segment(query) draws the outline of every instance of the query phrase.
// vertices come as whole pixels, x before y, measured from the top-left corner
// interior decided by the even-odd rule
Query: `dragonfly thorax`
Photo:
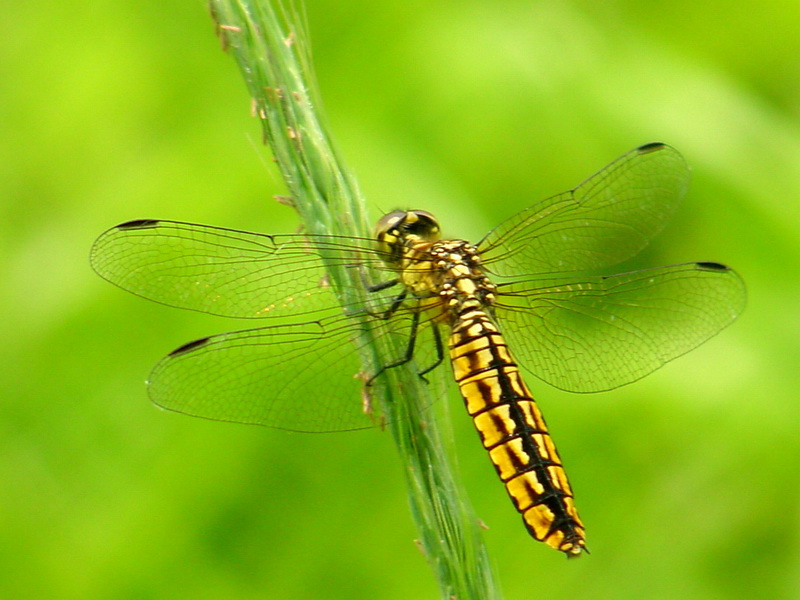
[[[436,242],[429,248],[437,294],[453,320],[457,319],[464,311],[471,309],[481,309],[490,312],[495,301],[496,285],[492,283],[483,270],[477,248],[464,240],[446,240]]]
[[[419,298],[430,299],[430,302],[422,302],[424,307],[436,309],[446,321],[455,322],[465,310],[478,309],[491,313],[495,298],[495,286],[484,273],[476,246],[462,240],[454,239],[431,242],[407,240],[399,268],[399,280],[410,293]]]

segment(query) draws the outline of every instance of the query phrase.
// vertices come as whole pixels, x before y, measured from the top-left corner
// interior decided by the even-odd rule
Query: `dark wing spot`
[[[206,337],[204,338],[198,339],[187,343],[181,346],[169,353],[169,356],[176,356],[184,354],[194,350],[207,344],[211,337]]]
[[[657,151],[667,146],[665,143],[659,142],[652,142],[640,146],[635,150],[640,154],[645,154]]]
[[[157,227],[160,221],[153,219],[140,219],[138,220],[132,220],[121,224],[117,226],[117,229],[125,229],[123,230],[152,228]]]
[[[696,262],[696,267],[701,270],[713,271],[722,272],[728,271],[731,269],[727,266],[719,263],[713,262]]]

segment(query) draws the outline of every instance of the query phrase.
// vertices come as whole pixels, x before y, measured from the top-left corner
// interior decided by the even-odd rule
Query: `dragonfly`
[[[148,380],[148,396],[159,407],[204,418],[306,432],[341,431],[375,426],[375,415],[362,402],[364,386],[378,386],[390,369],[410,362],[422,378],[449,357],[454,379],[492,464],[532,537],[571,557],[587,552],[585,532],[561,458],[522,372],[561,389],[576,392],[606,391],[631,383],[703,343],[735,320],[745,306],[745,284],[733,269],[716,262],[693,262],[606,275],[597,273],[635,256],[662,230],[687,190],[690,171],[681,154],[667,144],[649,143],[628,152],[574,188],[537,203],[502,222],[476,244],[443,237],[436,217],[424,210],[396,210],[381,217],[373,238],[301,233],[270,235],[166,220],[144,219],[125,222],[104,232],[93,245],[90,263],[100,276],[131,293],[168,305],[222,316],[249,319],[285,318],[279,322],[202,338],[178,347],[157,363]],[[370,325],[405,351],[385,364],[363,364],[363,328]],[[356,269],[360,274],[351,285],[327,276],[331,268]],[[369,300],[340,301],[349,292],[365,293]]]

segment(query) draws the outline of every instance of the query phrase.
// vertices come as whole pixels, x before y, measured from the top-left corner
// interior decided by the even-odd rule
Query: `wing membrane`
[[[340,236],[268,235],[171,221],[139,220],[116,226],[97,238],[90,259],[98,274],[123,289],[164,304],[229,317],[251,318],[315,314],[308,322],[238,331],[196,340],[173,351],[156,365],[148,384],[150,399],[163,408],[211,419],[257,424],[298,431],[337,431],[371,426],[357,398],[363,388],[362,367],[374,373],[380,368],[363,346],[363,327],[376,327],[395,348],[408,347],[420,307],[435,304],[433,297],[407,297],[402,306],[392,286],[377,286],[382,292],[369,300],[370,315],[395,313],[388,323],[373,318],[373,326],[343,315],[327,283],[325,266],[378,270],[389,284],[398,277],[384,262],[372,239]],[[498,284],[496,314],[518,362],[543,380],[565,390],[583,392],[607,390],[635,381],[698,345],[732,322],[745,306],[744,284],[735,272],[717,263],[691,263],[605,277],[546,277],[552,273],[603,268],[635,255],[661,230],[682,197],[688,184],[688,168],[679,153],[665,144],[649,144],[629,152],[574,189],[532,206],[495,228],[479,245],[482,261],[492,273],[502,276],[536,274],[534,279]],[[435,344],[419,342],[413,356],[420,372],[439,362]],[[422,314],[418,334],[431,342],[437,310]],[[431,271],[431,262],[422,253],[417,267],[407,263],[403,269]],[[348,306],[346,313],[366,315],[361,306]]]
[[[317,236],[312,239],[304,235],[269,235],[163,220],[143,220],[129,222],[110,229],[98,238],[91,251],[91,265],[103,278],[132,293],[168,305],[227,317],[258,318],[274,315],[298,315],[335,305],[336,301],[327,285],[321,255],[334,265],[381,265],[380,258],[369,239],[334,236]]]
[[[590,277],[581,279],[533,280],[500,285],[497,315],[517,360],[539,378],[561,389],[578,392],[590,392],[608,390],[637,380],[701,344],[732,322],[745,307],[745,290],[743,282],[733,270],[715,263],[689,263],[606,277]]]
[[[501,224],[487,235],[479,245],[483,262],[492,273],[502,276],[560,273],[601,268],[617,264],[639,252],[661,229],[674,212],[688,186],[689,172],[685,161],[676,150],[664,144],[656,143],[642,146],[624,155],[572,190],[552,197],[530,207]]]
[[[295,431],[310,432],[342,431],[374,426],[377,415],[367,415],[359,398],[364,385],[360,334],[365,326],[350,318],[339,318],[237,331],[201,339],[184,345],[163,358],[152,371],[148,383],[149,396],[154,403],[166,409],[208,419],[262,425]],[[382,335],[395,336],[402,342],[408,339],[411,320],[408,312],[394,319]],[[375,373],[375,365],[370,365],[371,374]]]

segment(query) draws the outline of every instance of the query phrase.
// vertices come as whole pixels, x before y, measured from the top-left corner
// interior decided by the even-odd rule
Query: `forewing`
[[[122,224],[107,231],[96,240],[91,252],[91,264],[98,274],[115,285],[140,296],[168,305],[229,317],[254,318],[303,314],[335,305],[336,301],[331,293],[321,259],[323,254],[330,265],[363,266],[381,263],[371,240],[334,236],[269,235],[163,220],[139,220]]]
[[[690,263],[611,276],[566,280],[532,280],[499,285],[497,316],[515,358],[536,376],[557,387],[568,391],[589,392],[608,390],[637,380],[677,357],[696,347],[731,323],[744,308],[746,296],[743,282],[733,270],[716,263]]]
[[[624,155],[572,190],[549,198],[515,215],[490,232],[479,244],[482,260],[490,272],[502,276],[560,273],[601,268],[616,264],[638,253],[661,230],[672,215],[688,187],[689,171],[684,159],[676,150],[666,144],[654,143],[642,146]]]

